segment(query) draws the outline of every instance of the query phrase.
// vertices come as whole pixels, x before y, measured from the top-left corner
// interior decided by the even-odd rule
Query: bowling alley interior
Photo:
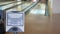
[[[59,5],[60,1],[60,0],[0,0],[0,34],[60,34],[60,3]]]

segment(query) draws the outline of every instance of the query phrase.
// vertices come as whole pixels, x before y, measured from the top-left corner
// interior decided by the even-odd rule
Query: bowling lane
[[[31,5],[33,2],[27,3],[29,2],[23,2],[21,3],[25,3],[14,8],[7,10],[8,11],[20,11]],[[19,3],[18,2],[18,4],[19,4]]]
[[[30,9],[30,12],[27,16],[26,14],[25,21],[25,33],[23,34],[50,34],[50,22],[51,24],[50,19],[48,16],[44,16],[45,12],[44,8],[45,9],[45,4],[43,3],[39,3],[32,9]],[[42,6],[43,4],[44,6]],[[44,15],[41,15],[42,14]],[[20,33],[19,32],[19,34],[20,34]]]
[[[21,2],[16,2],[18,3],[14,3],[3,6],[0,7],[0,10],[4,10],[5,9],[13,6],[19,4],[21,4]]]
[[[7,2],[0,2],[0,5],[6,4],[14,2],[15,1],[11,1]]]

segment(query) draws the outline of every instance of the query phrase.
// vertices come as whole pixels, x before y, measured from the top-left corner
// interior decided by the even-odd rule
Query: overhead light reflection
[[[21,2],[17,2],[17,4],[21,4]]]

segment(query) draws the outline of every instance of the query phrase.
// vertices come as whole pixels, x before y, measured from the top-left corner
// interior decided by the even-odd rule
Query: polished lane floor
[[[50,20],[51,20],[48,16],[44,16],[45,12],[45,4],[44,3],[40,4],[42,3],[38,3],[33,9],[32,8],[30,12],[27,16],[26,14],[26,23],[25,21],[26,25],[25,23],[26,27],[25,30],[25,34],[51,34],[50,31],[50,23],[51,25]],[[43,6],[42,7],[42,5],[43,5]]]

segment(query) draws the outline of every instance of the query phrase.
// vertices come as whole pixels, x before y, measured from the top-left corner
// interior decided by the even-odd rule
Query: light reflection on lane
[[[34,14],[43,14],[44,15],[45,14],[45,10],[39,9],[41,10],[37,9],[39,10],[35,9],[37,10],[33,10],[29,13]]]
[[[29,12],[32,14],[40,14],[44,15],[45,13],[45,9],[46,5],[43,3],[39,3]]]
[[[30,2],[25,2],[25,4],[21,4],[23,5],[17,7],[17,10],[20,11],[24,9],[32,4],[32,2],[28,3]],[[21,7],[21,8],[20,9],[20,7]]]

